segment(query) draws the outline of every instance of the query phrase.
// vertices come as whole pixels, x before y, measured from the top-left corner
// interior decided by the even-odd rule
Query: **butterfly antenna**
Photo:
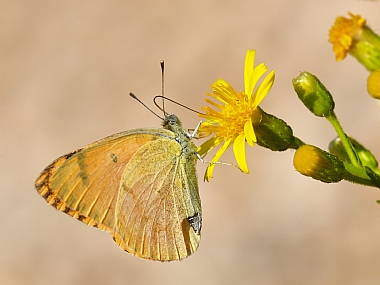
[[[204,114],[191,108],[176,101],[166,97],[165,98],[160,95],[158,95],[154,97],[154,102],[156,106],[160,109],[162,109],[158,105],[156,101],[157,98],[162,98],[163,100],[167,100],[182,107],[198,114],[203,114],[204,116]]]
[[[161,95],[155,96],[154,99],[154,103],[159,110],[163,111],[165,117],[167,114],[167,112],[165,110],[165,100],[167,100],[180,106],[184,108],[194,112],[198,114],[204,114],[186,106],[171,99],[164,96],[164,61],[162,60],[160,61],[162,76],[162,86]],[[156,99],[158,98],[162,98],[162,107],[157,104]]]
[[[161,60],[160,63],[161,68],[162,84],[161,90],[162,104],[162,109],[160,108],[163,112],[165,117],[167,114],[165,110],[165,104],[164,87],[164,60]]]
[[[136,100],[141,104],[148,110],[156,116],[162,120],[164,120],[163,118],[158,115],[153,111],[145,104],[138,98],[137,97],[136,95],[131,92],[129,94],[132,98]]]

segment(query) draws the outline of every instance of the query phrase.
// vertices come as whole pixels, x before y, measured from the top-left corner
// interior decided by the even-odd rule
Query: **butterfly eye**
[[[169,123],[171,126],[175,126],[178,125],[179,121],[177,117],[173,115],[172,115],[170,116],[169,117]]]
[[[168,129],[174,132],[178,132],[179,131],[177,130],[182,128],[182,125],[180,121],[176,115],[172,114],[166,116],[162,124],[164,128]]]

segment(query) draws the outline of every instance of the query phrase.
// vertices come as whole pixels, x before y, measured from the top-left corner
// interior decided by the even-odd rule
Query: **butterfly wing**
[[[183,148],[175,139],[165,139],[152,141],[141,147],[130,161],[125,169],[116,207],[116,215],[117,223],[114,238],[120,247],[131,253],[144,258],[165,261],[176,260],[185,258],[196,250],[200,241],[200,227],[194,226],[201,223],[201,208],[196,171],[196,163],[195,146],[190,154],[183,153]],[[193,216],[198,219],[194,225]]]
[[[110,232],[118,245],[125,250],[140,257],[157,260],[173,260],[185,258],[196,250],[200,241],[201,209],[195,165],[196,165],[195,146],[193,146],[193,153],[184,155],[174,133],[164,129],[139,129],[113,135],[59,158],[51,163],[36,180],[37,191],[52,206],[89,225]]]
[[[52,162],[40,175],[37,179],[35,185],[38,192],[50,205],[89,225],[112,232],[115,228],[115,207],[121,180],[124,170],[129,161],[139,148],[147,143],[165,135],[167,131],[160,129],[140,129],[119,133],[105,138],[73,152],[65,155]]]

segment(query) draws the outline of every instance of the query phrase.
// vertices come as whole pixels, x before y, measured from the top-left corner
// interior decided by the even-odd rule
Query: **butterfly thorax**
[[[191,138],[192,138],[188,131],[184,130],[181,122],[177,116],[173,114],[171,114],[167,116],[166,115],[162,123],[163,127],[164,128],[169,130],[173,132],[176,136],[176,140],[182,147],[182,153],[186,155],[194,155],[196,152],[196,146],[191,142]]]

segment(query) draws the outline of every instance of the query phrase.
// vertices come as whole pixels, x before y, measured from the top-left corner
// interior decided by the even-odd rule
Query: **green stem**
[[[332,125],[340,138],[344,148],[352,164],[352,165],[360,167],[361,165],[359,158],[358,158],[354,149],[347,136],[343,130],[334,112],[332,111],[326,118]]]
[[[343,162],[345,167],[346,171],[344,175],[344,179],[351,182],[363,185],[378,187],[371,179],[368,175],[365,169],[361,167],[358,167],[346,162]]]
[[[294,149],[296,150],[301,146],[305,144],[304,142],[299,139],[299,138],[294,136],[293,139],[292,143],[289,146],[290,149]]]

